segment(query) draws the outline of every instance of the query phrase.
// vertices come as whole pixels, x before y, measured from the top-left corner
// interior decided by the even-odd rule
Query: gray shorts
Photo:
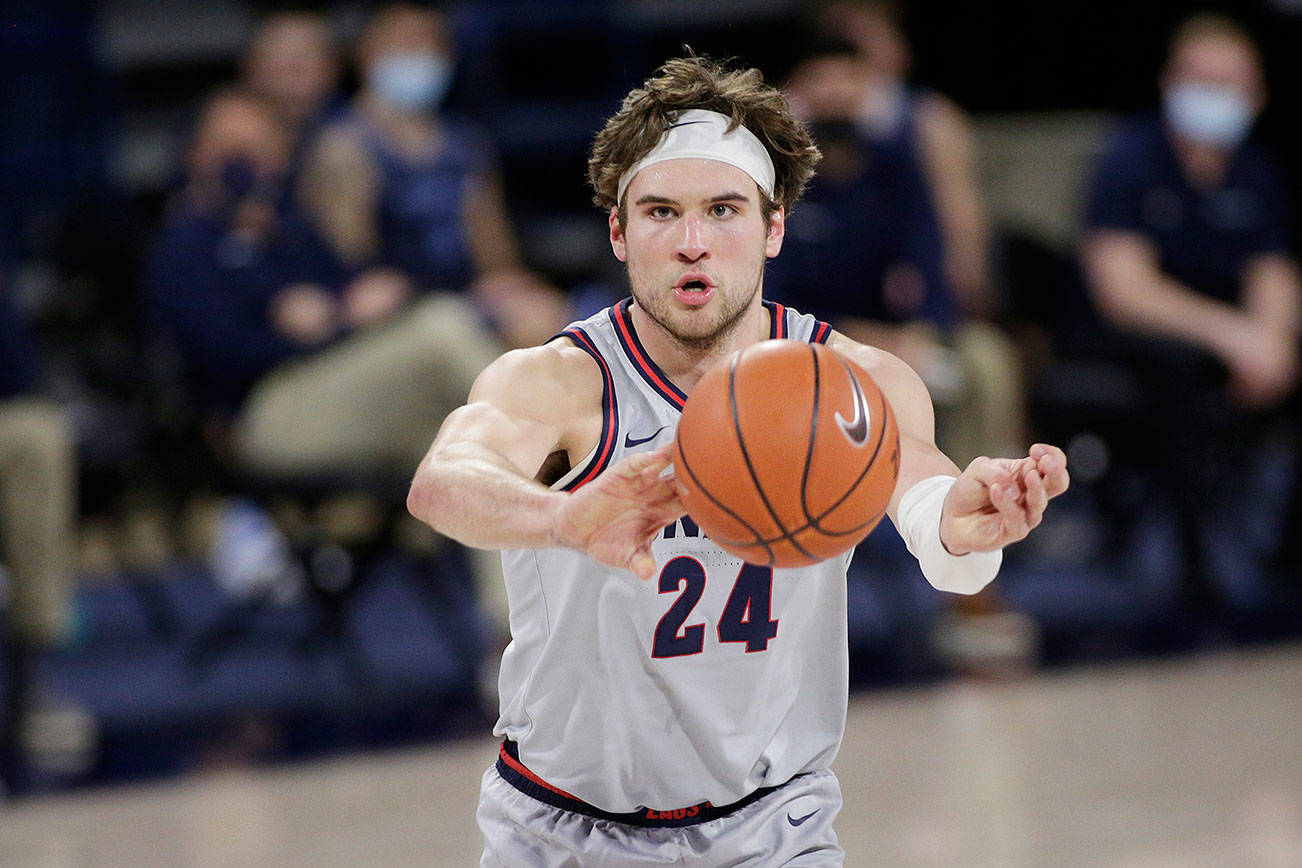
[[[636,868],[640,866],[677,865],[716,868],[720,866],[843,866],[844,855],[833,829],[833,822],[843,803],[837,778],[828,770],[801,775],[763,797],[723,817],[698,824],[673,828],[640,827],[593,817],[549,805],[523,793],[504,780],[496,767],[489,767],[484,776],[476,819],[486,840],[480,868]]]

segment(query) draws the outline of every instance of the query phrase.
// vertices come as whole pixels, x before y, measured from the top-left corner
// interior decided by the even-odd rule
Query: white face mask
[[[1234,147],[1245,137],[1252,124],[1254,112],[1250,99],[1237,88],[1185,82],[1174,85],[1167,93],[1164,102],[1164,109],[1167,120],[1180,135],[1199,143],[1221,147]]]
[[[904,119],[908,106],[908,93],[902,82],[885,82],[874,86],[862,102],[856,115],[856,121],[864,132],[872,139],[886,139],[898,131]]]
[[[451,82],[452,66],[445,57],[427,52],[395,52],[383,56],[372,66],[367,77],[369,87],[382,101],[400,111],[411,114],[432,110],[440,105]]]

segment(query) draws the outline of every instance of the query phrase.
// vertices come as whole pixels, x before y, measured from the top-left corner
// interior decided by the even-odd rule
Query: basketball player
[[[705,371],[741,347],[772,337],[823,342],[866,368],[893,404],[901,432],[900,473],[888,510],[932,585],[971,594],[995,577],[1003,546],[1023,538],[1068,484],[1065,456],[1055,446],[1035,445],[1021,460],[978,458],[962,472],[934,446],[932,404],[918,376],[895,357],[837,335],[825,324],[761,299],[764,260],[780,253],[785,219],[819,155],[777,91],[763,84],[758,70],[729,71],[699,58],[672,60],[629,97],[596,138],[589,169],[598,204],[607,209],[612,250],[627,266],[633,297],[572,327],[543,347],[509,352],[483,372],[465,405],[448,417],[414,478],[408,508],[434,528],[470,546],[503,549],[512,638],[501,666],[500,759],[485,775],[477,818],[486,839],[483,866],[700,865],[842,865],[843,855],[831,826],[842,800],[830,767],[842,736],[848,693],[846,574],[850,554],[796,570],[748,566],[709,542],[685,515],[668,468],[669,448],[684,399]]]

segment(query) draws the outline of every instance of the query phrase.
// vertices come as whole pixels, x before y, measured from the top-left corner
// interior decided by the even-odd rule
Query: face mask
[[[1253,108],[1249,99],[1236,89],[1212,85],[1181,83],[1171,88],[1165,97],[1164,108],[1167,119],[1180,135],[1203,144],[1224,147],[1236,146],[1246,135],[1253,121]]]
[[[245,198],[257,187],[258,177],[256,168],[251,160],[245,157],[237,156],[226,159],[220,169],[220,176],[223,188],[231,199],[238,200]]]
[[[898,82],[877,84],[860,106],[856,119],[863,131],[873,139],[887,139],[897,132],[904,119],[907,108],[908,94],[903,84]]]
[[[255,197],[266,200],[272,200],[276,197],[281,177],[260,171],[253,160],[245,156],[233,156],[226,159],[220,167],[219,174],[222,188],[230,200],[239,201]]]
[[[396,52],[381,57],[371,69],[368,78],[368,85],[385,103],[402,112],[412,114],[437,108],[444,98],[451,80],[451,66],[445,58],[436,54],[424,52]]]

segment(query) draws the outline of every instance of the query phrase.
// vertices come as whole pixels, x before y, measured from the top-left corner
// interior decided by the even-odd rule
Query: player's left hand
[[[1034,444],[1026,457],[1019,459],[998,459],[981,457],[973,460],[958,478],[948,495],[943,508],[940,529],[941,541],[951,554],[959,555],[975,551],[992,551],[1022,539],[1041,522],[1048,501],[1067,490],[1070,481],[1065,454],[1060,448],[1045,444]]]

